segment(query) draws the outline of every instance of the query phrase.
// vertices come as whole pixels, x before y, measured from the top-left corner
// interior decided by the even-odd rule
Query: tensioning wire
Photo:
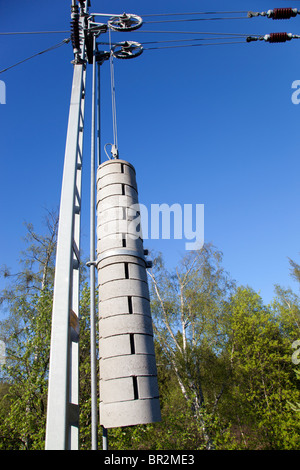
[[[213,32],[201,31],[203,32],[197,31],[168,31],[162,30],[164,31],[158,30],[159,31],[151,30],[136,30],[131,32],[136,33],[134,34],[140,33],[145,34],[143,33],[148,33],[165,34],[163,33],[170,34],[194,34],[198,35],[198,34],[219,35],[223,34],[221,35],[240,37],[245,37],[249,36],[249,33],[245,34],[246,33],[229,33],[223,32],[219,33],[217,32]]]
[[[182,13],[159,13],[140,15],[143,17],[163,16],[182,16],[201,15],[205,15],[212,14],[210,15],[217,14],[239,14],[248,13],[248,11],[217,11],[205,12],[201,11],[203,12],[194,12],[186,13],[188,12]]]
[[[184,34],[202,34],[219,35],[221,34],[231,36],[240,36],[244,37],[249,36],[249,34],[239,33],[228,33],[224,32],[220,33],[216,32],[206,32],[208,31],[203,32],[179,31],[162,31],[141,30],[137,31],[131,31],[135,33],[137,32],[144,33],[163,33]],[[0,35],[11,35],[32,34],[48,34],[65,33],[69,33],[71,32],[67,30],[65,31],[38,31],[16,32],[0,32]],[[99,44],[110,44],[108,43],[102,42]],[[251,35],[255,35],[254,33]]]
[[[0,32],[0,35],[11,35],[28,34],[47,34],[66,33],[70,33],[70,31],[26,31],[24,32]]]
[[[178,39],[167,40],[157,41],[144,41],[141,43],[142,45],[159,44],[167,43],[182,42],[200,41],[217,40],[238,39],[238,37],[232,36],[219,36],[217,37],[210,37],[198,38]],[[109,42],[97,42],[98,45],[111,45]],[[116,43],[112,45],[114,46],[115,46],[119,43]]]
[[[212,46],[223,45],[242,44],[246,44],[246,41],[226,41],[228,42],[208,43],[194,44],[190,44],[166,46],[152,47],[144,48],[144,50],[156,50],[161,49],[180,48],[189,47]]]
[[[40,55],[58,48],[64,44],[68,43],[70,42],[70,38],[67,38],[65,39],[59,43],[48,48],[35,54],[24,59],[0,71],[0,73],[2,73],[8,70],[33,58]]]
[[[179,19],[169,20],[151,21],[147,21],[142,23],[145,24],[149,24],[168,23],[189,22],[206,21],[210,21],[229,20],[240,20],[244,19],[249,20],[249,17],[245,16],[241,17],[224,17],[204,18],[199,18]]]

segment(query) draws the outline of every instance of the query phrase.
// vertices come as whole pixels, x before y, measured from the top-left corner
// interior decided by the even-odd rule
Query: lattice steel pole
[[[72,1],[72,16],[73,35],[72,40],[75,59],[66,144],[60,208],[55,273],[52,321],[48,395],[46,437],[46,450],[63,450],[79,448],[79,349],[79,294],[80,236],[81,190],[82,149],[83,139],[86,65],[85,60],[85,43],[83,33],[83,25],[88,8],[87,1],[81,3],[80,14],[75,0]]]

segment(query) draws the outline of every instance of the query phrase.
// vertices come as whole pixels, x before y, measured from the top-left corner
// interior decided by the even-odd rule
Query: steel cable
[[[180,39],[176,39],[157,41],[145,41],[141,42],[142,45],[157,44],[169,43],[180,42],[204,41],[213,40],[219,40],[236,39],[234,38],[239,39],[239,37],[231,36],[220,36],[215,37],[210,37],[196,38]],[[99,42],[96,44],[101,45],[110,45],[110,43],[108,42]],[[112,44],[112,46],[114,46],[118,44],[117,42],[116,44]]]
[[[137,31],[133,31],[133,33],[138,34],[138,33],[142,34],[146,33],[157,34],[196,34],[196,35],[200,34],[219,35],[221,34],[229,36],[244,37],[246,37],[250,34],[240,33],[231,33],[217,32],[197,31],[176,31],[156,30],[158,31],[152,30],[135,30]]]
[[[191,44],[185,45],[187,44],[182,45],[164,46],[145,48],[143,49],[145,50],[156,50],[161,49],[180,48],[188,47],[213,46],[221,45],[240,44],[246,44],[246,41],[230,41],[228,42],[208,43],[195,44]]]
[[[109,27],[109,36],[110,58],[110,67],[111,89],[112,109],[113,131],[114,145],[117,150],[118,148],[117,127],[116,105],[115,88],[114,68],[113,57],[112,47],[111,40],[111,30]]]
[[[151,21],[147,21],[142,24],[152,24],[165,23],[184,22],[190,22],[205,21],[209,21],[228,20],[239,20],[244,19],[249,20],[249,18],[245,16],[246,17],[227,17],[203,18],[195,18],[172,20]]]
[[[140,15],[143,17],[163,16],[182,16],[201,15],[205,15],[212,14],[210,15],[217,14],[239,14],[248,13],[248,11],[213,11],[205,12],[201,11],[203,12],[194,12],[186,13],[188,12],[182,13],[159,13]]]
[[[49,34],[66,33],[70,33],[69,29],[64,31],[36,31],[10,32],[0,32],[0,35],[13,35],[30,34]]]
[[[0,71],[0,74],[8,70],[33,58],[40,55],[58,48],[64,44],[68,43],[70,42],[70,38],[67,38],[65,39],[59,43],[35,54],[20,61]]]

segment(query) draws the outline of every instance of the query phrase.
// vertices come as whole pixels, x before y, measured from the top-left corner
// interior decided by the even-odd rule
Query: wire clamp
[[[109,160],[110,159],[119,159],[119,152],[117,146],[114,144],[108,143],[104,145],[104,150]],[[106,150],[106,147],[109,145],[111,145],[111,158],[108,154]]]
[[[89,267],[93,266],[96,267],[97,266],[97,262],[95,261],[88,261],[87,263],[86,261],[86,266]]]

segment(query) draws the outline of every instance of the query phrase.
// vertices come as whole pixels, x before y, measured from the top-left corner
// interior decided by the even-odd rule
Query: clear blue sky
[[[300,166],[299,154],[300,106],[292,103],[292,82],[300,79],[300,39],[283,44],[259,42],[230,45],[153,50],[145,50],[140,57],[130,61],[114,60],[115,68],[118,134],[120,157],[130,161],[136,168],[141,203],[149,206],[155,203],[205,204],[205,241],[213,244],[224,253],[223,265],[239,284],[247,284],[259,291],[266,303],[272,299],[274,284],[291,287],[298,293],[298,286],[290,279],[288,257],[300,262],[299,180]],[[0,263],[15,269],[25,234],[24,221],[32,222],[38,231],[45,213],[44,208],[53,209],[59,205],[72,73],[72,49],[70,44],[28,61],[0,75],[6,86],[6,104],[0,104],[1,161],[0,182]],[[125,12],[143,15],[158,13],[179,13],[205,11],[263,11],[277,7],[300,7],[300,1],[233,1],[213,0],[172,0],[145,2],[135,0],[117,1],[92,0],[91,11],[116,14]],[[126,39],[144,42],[200,36],[144,32],[148,30],[197,31],[262,35],[272,32],[283,31],[300,34],[300,15],[287,21],[275,21],[265,18],[239,20],[146,24],[138,31],[126,34]],[[0,32],[69,30],[71,0],[53,0],[49,2],[12,0],[0,3]],[[63,40],[68,34],[1,36],[0,70]],[[82,239],[85,252],[89,252],[89,208],[90,88],[87,95]],[[109,67],[108,61],[101,67],[102,107],[102,144],[112,141],[112,124]],[[185,250],[185,240],[147,240],[146,247],[162,251],[169,267],[174,267]],[[124,34],[113,32],[112,41],[124,40]],[[145,22],[168,18],[144,17]],[[108,33],[100,39],[108,41]],[[91,67],[87,81],[91,83]]]

